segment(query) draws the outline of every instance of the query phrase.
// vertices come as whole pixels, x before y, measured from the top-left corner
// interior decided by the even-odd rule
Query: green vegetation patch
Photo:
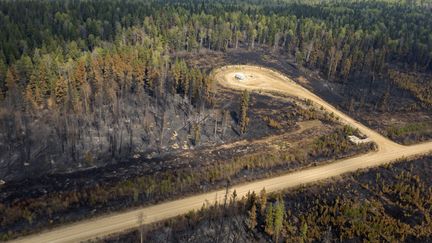
[[[386,130],[387,136],[397,141],[407,142],[412,141],[422,141],[427,140],[432,138],[432,122],[419,122],[417,123],[411,123],[398,126],[392,126]]]
[[[428,156],[411,161],[401,161],[395,164],[355,173],[340,180],[286,191],[269,195],[263,190],[259,193],[252,193],[243,198],[237,198],[235,192],[231,195],[227,195],[227,202],[230,206],[220,206],[208,205],[201,210],[165,222],[163,228],[159,225],[147,226],[147,233],[141,235],[134,232],[110,238],[105,242],[133,242],[140,238],[153,242],[171,241],[182,242],[208,242],[217,238],[221,243],[236,238],[240,242],[313,242],[317,241],[340,242],[429,242],[432,238],[432,182],[429,177],[432,170],[432,157]]]

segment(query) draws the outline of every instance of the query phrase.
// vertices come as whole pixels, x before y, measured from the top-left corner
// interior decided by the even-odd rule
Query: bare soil
[[[224,134],[219,136],[220,140],[212,140],[214,127],[205,129],[201,146],[178,149],[176,153],[172,153],[158,158],[147,158],[143,156],[103,167],[65,174],[56,174],[20,181],[10,181],[1,187],[0,196],[0,207],[12,207],[17,206],[21,208],[31,202],[41,200],[45,203],[52,204],[50,197],[56,195],[73,195],[111,188],[121,185],[128,181],[132,183],[138,178],[148,177],[164,179],[166,174],[175,177],[181,177],[186,174],[209,170],[215,166],[223,166],[236,163],[244,158],[249,159],[259,155],[285,153],[300,157],[292,157],[292,161],[279,161],[274,166],[254,168],[247,166],[228,179],[230,183],[235,184],[284,173],[319,164],[326,163],[330,160],[350,156],[368,151],[370,146],[352,146],[348,151],[326,155],[307,155],[309,149],[313,147],[317,137],[333,134],[336,129],[342,129],[341,125],[325,118],[323,111],[307,112],[308,105],[303,101],[292,98],[276,98],[271,95],[252,93],[249,114],[251,120],[247,133],[242,136],[238,134],[236,121],[239,105],[240,93],[220,88],[215,98],[216,104],[213,112],[229,111],[230,118]],[[82,201],[78,204],[71,204],[68,209],[46,215],[42,213],[34,213],[30,222],[27,218],[21,218],[16,222],[4,225],[0,233],[11,235],[36,230],[42,227],[50,226],[124,208],[164,201],[171,198],[176,198],[199,192],[203,192],[226,186],[227,180],[224,176],[196,182],[188,187],[168,192],[161,192],[149,195],[140,195],[137,200],[130,197],[115,197],[102,204],[93,205],[89,202]],[[268,122],[268,118],[279,124],[277,128],[270,126]],[[33,207],[34,212],[42,210]],[[218,133],[222,133],[220,123]]]
[[[246,64],[249,65],[257,65],[274,69],[279,71],[324,99],[331,104],[361,122],[397,142],[403,144],[411,144],[432,140],[432,110],[420,105],[421,101],[408,91],[398,87],[385,77],[378,77],[374,80],[357,77],[355,81],[345,82],[330,80],[321,77],[324,75],[295,64],[295,60],[290,56],[277,50],[270,52],[263,48],[258,48],[251,50],[242,49],[234,50],[230,50],[224,53],[211,51],[204,51],[198,54],[180,53],[178,55],[185,58],[192,64],[210,70],[215,66],[236,65]],[[382,99],[387,91],[389,95],[385,109],[381,107]],[[403,129],[411,125],[427,124],[417,129]],[[395,134],[391,131],[395,129],[400,129],[406,132]],[[194,58],[190,58],[192,54]]]
[[[331,163],[310,168],[295,172],[250,183],[235,185],[231,189],[238,192],[237,196],[242,197],[253,191],[259,191],[264,187],[270,192],[276,191],[338,176],[342,174],[389,163],[397,159],[421,155],[430,152],[432,143],[425,143],[413,146],[401,146],[382,136],[351,118],[309,91],[298,85],[290,79],[271,70],[267,70],[260,67],[242,66],[244,67],[229,67],[215,71],[215,75],[220,75],[217,79],[222,86],[238,89],[265,90],[284,93],[291,96],[297,96],[303,99],[310,109],[304,113],[313,117],[316,110],[321,106],[325,117],[329,117],[333,120],[339,120],[354,127],[377,143],[379,150],[363,155],[358,155],[354,157],[335,161]],[[54,230],[42,235],[32,236],[28,239],[48,239],[62,237],[70,239],[87,239],[95,234],[102,235],[131,228],[137,225],[136,217],[141,213],[150,216],[143,221],[148,224],[186,213],[190,210],[197,209],[204,203],[217,203],[223,200],[222,196],[224,189],[158,204],[153,206],[136,209],[128,212],[108,216],[59,229]],[[321,136],[313,147],[325,152],[325,156],[340,156],[340,151],[351,152],[351,146],[347,146],[345,132],[339,132],[335,135]],[[292,155],[274,158],[272,150],[270,155],[260,155],[264,158],[249,158],[246,164],[242,164],[243,158],[238,161],[242,172],[253,164],[265,167],[269,159],[274,164],[279,165],[281,161],[306,161],[300,157],[296,157],[292,160]],[[239,69],[250,71],[254,75],[262,75],[266,82],[259,82],[255,80],[241,84],[232,80],[231,74]],[[131,195],[126,193],[126,198],[133,199],[139,199],[148,193],[141,195],[140,191],[147,192],[147,184],[137,181],[137,185],[132,182],[125,188],[121,190],[122,195],[125,191],[139,192]],[[233,163],[227,166],[219,165],[204,178],[214,178],[224,174],[223,180],[227,179],[226,175],[232,173]],[[165,192],[172,187],[168,184],[174,181],[161,181],[161,192]],[[102,194],[103,203],[112,202],[115,198],[105,198],[106,194]],[[174,185],[183,184],[183,180],[176,180]],[[313,150],[309,153],[316,156],[319,152]],[[88,200],[77,200],[81,203]],[[150,194],[153,198],[158,194]],[[171,171],[168,176],[173,176]],[[110,221],[108,228],[105,226]],[[91,191],[88,195],[94,195]],[[191,185],[184,188],[191,188]],[[98,188],[99,191],[104,189]]]
[[[300,240],[301,231],[306,221],[308,225],[308,238],[312,241],[325,239],[331,242],[346,241],[355,242],[368,241],[372,235],[368,235],[368,230],[378,233],[378,239],[389,240],[388,235],[404,232],[404,242],[430,242],[432,239],[430,219],[431,207],[430,203],[423,204],[431,194],[424,195],[432,185],[430,178],[432,171],[432,157],[428,156],[410,161],[406,161],[387,166],[371,169],[365,172],[357,172],[338,180],[330,180],[307,187],[281,192],[274,196],[269,196],[268,204],[274,202],[276,198],[284,198],[287,219],[282,234],[286,234],[287,241]],[[109,237],[98,242],[137,242],[142,237],[147,242],[272,242],[272,238],[264,232],[262,219],[258,218],[258,225],[255,230],[249,230],[248,225],[248,210],[240,207],[231,206],[227,208],[214,208],[206,209],[199,213],[189,215],[143,227],[142,231],[136,230]],[[360,209],[362,204],[369,214],[369,220],[373,219],[373,227],[362,228],[356,221],[359,216],[354,213]],[[418,190],[423,199],[414,199],[408,195]],[[328,217],[328,224],[322,224],[320,218]],[[337,223],[348,219],[347,223],[342,226]],[[352,211],[346,208],[346,204],[352,206]],[[397,235],[391,235],[398,240],[402,240]],[[334,210],[334,215],[325,209]],[[404,194],[399,194],[403,190],[409,190]],[[356,232],[350,236],[347,232]],[[398,222],[391,225],[388,222]]]

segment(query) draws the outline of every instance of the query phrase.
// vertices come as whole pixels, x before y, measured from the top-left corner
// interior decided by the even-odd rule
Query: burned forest
[[[0,0],[0,241],[48,242],[55,241],[81,242],[96,239],[109,242],[204,242],[397,241],[422,242],[431,240],[429,166],[432,147],[432,0],[346,0],[216,0],[64,0]]]

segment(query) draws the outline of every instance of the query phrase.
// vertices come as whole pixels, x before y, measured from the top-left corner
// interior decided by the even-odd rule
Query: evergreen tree
[[[261,215],[264,215],[267,203],[267,196],[265,188],[263,188],[260,193],[260,209]]]
[[[268,235],[272,236],[274,231],[274,214],[273,205],[274,204],[270,203],[267,208],[266,212],[265,221],[265,231]]]
[[[10,95],[15,95],[11,92],[14,92],[17,87],[17,79],[18,79],[16,71],[14,67],[12,66],[10,67],[9,67],[7,71],[5,80],[6,84],[6,86],[7,90]]]
[[[304,223],[302,224],[300,233],[302,238],[303,242],[306,242],[307,240],[308,226],[306,222],[302,222]]]
[[[257,212],[256,204],[254,202],[253,204],[248,214],[249,214],[249,219],[248,223],[249,229],[253,230],[256,227],[257,223],[257,216],[256,212]]]
[[[274,236],[275,242],[278,242],[279,241],[279,237],[283,226],[284,219],[284,215],[285,209],[283,200],[278,200],[275,205],[274,210]]]
[[[60,75],[60,76],[56,82],[55,89],[55,100],[57,105],[61,105],[65,103],[67,95],[67,83],[63,75]]]

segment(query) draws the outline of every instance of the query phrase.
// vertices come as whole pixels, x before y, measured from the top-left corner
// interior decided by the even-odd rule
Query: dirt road
[[[351,118],[309,91],[282,75],[268,69],[249,66],[232,66],[217,70],[214,73],[216,79],[225,87],[242,90],[247,89],[254,90],[283,92],[289,95],[310,100],[319,106],[323,106],[327,110],[334,113],[343,122],[357,128],[377,143],[378,147],[377,151],[347,159],[340,160],[327,164],[272,178],[235,186],[230,191],[236,190],[239,197],[246,195],[249,191],[260,191],[264,186],[269,193],[279,190],[321,180],[357,170],[380,165],[399,159],[432,152],[432,142],[409,146],[403,146],[393,142]],[[138,226],[138,219],[141,213],[144,217],[144,223],[150,223],[155,222],[186,213],[192,210],[201,208],[206,203],[210,204],[223,201],[225,190],[220,190],[212,192],[189,197],[125,212],[116,213],[109,215],[64,226],[48,231],[18,239],[16,242],[77,242],[118,232]],[[239,72],[246,74],[247,78],[241,81],[235,79],[234,75]]]

